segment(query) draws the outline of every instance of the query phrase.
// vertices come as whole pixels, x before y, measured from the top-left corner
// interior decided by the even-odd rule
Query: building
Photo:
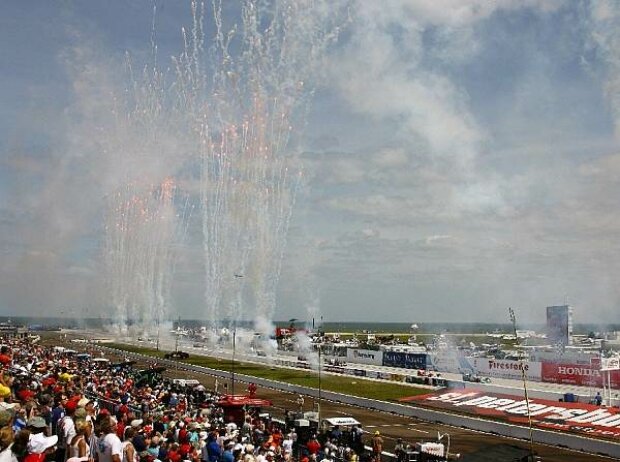
[[[9,321],[7,322],[0,322],[0,337],[9,337],[24,336],[28,334],[28,327],[13,324]]]
[[[572,344],[573,325],[572,318],[572,307],[568,305],[561,305],[559,306],[549,306],[546,308],[547,312],[547,337],[550,344],[555,345],[567,346]]]

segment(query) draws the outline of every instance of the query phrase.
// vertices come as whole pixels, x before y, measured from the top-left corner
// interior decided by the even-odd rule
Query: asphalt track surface
[[[351,416],[360,422],[367,433],[363,441],[368,444],[373,433],[379,430],[385,442],[385,450],[391,452],[398,437],[405,442],[413,445],[417,442],[436,441],[439,434],[450,436],[450,454],[466,454],[490,448],[496,445],[510,445],[527,449],[530,445],[526,441],[429,422],[413,418],[321,400],[320,405],[321,418],[344,416]],[[534,443],[534,451],[545,462],[593,462],[617,460],[609,457],[583,453],[562,448]],[[296,395],[272,389],[259,387],[256,396],[272,401],[273,407],[270,411],[273,417],[283,419],[285,410],[297,411]],[[191,378],[199,380],[207,389],[215,389],[215,377],[202,373],[188,372],[169,368],[164,375],[170,378]],[[313,398],[307,396],[303,407],[305,411],[313,410],[316,403]],[[235,394],[244,394],[247,385],[241,382],[235,382]],[[226,383],[228,390],[232,390],[232,382],[218,379],[220,393]],[[77,344],[66,344],[75,349],[82,349]],[[148,365],[138,363],[136,367]],[[447,436],[441,441],[446,444]]]

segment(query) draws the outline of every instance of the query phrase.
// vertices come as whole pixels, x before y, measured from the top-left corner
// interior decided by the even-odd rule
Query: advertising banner
[[[427,354],[426,354],[395,352],[390,352],[386,351],[383,355],[383,366],[403,368],[414,369],[426,369],[427,365]]]
[[[469,369],[468,365],[463,363],[464,357],[455,349],[444,349],[428,352],[429,362],[433,370],[440,372],[461,373],[465,369]]]
[[[502,360],[490,358],[468,358],[469,363],[472,365],[475,373],[482,376],[512,379],[522,379],[522,374],[521,369],[525,370],[527,380],[542,381],[542,366],[540,362],[507,360]]]
[[[561,384],[570,384],[582,386],[594,386],[598,387],[602,386],[602,375],[599,369],[588,365],[564,363],[542,362],[542,381]]]
[[[356,349],[350,348],[347,351],[347,362],[352,363],[362,364],[377,365],[382,365],[383,361],[383,352],[379,350]]]
[[[619,370],[620,368],[620,358],[616,357],[612,357],[614,358],[600,358],[601,364],[600,370],[603,371]]]
[[[582,403],[559,403],[555,401],[536,399],[529,399],[529,413],[531,417],[533,426],[543,429],[572,432],[594,437],[598,436],[616,438],[620,440],[620,408],[605,408],[594,405]],[[406,398],[400,401],[414,402],[420,405],[441,409],[457,410],[465,414],[483,416],[516,424],[528,426],[528,406],[523,397],[493,393],[488,393],[476,390],[451,390],[430,394]]]

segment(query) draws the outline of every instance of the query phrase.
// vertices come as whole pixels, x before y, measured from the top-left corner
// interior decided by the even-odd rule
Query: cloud
[[[620,141],[620,4],[612,0],[603,0],[589,3],[590,9],[590,17],[585,20],[590,27],[591,39],[602,60],[603,68],[604,89],[608,104],[613,116],[613,121],[615,128],[616,138]]]

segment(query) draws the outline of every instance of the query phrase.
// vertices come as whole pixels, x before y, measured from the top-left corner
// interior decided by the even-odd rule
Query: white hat
[[[78,407],[84,407],[89,403],[91,402],[89,398],[83,397],[78,402]]]
[[[14,403],[0,402],[0,410],[11,410],[19,406],[19,404],[18,403]]]
[[[131,427],[136,428],[142,425],[143,424],[143,420],[141,419],[135,419],[130,422]]]
[[[209,434],[205,431],[201,431],[199,434],[200,439],[207,439],[208,435]]]
[[[47,438],[42,432],[37,434],[31,434],[28,444],[28,449],[30,453],[38,454],[42,454],[46,450],[56,445],[58,441],[58,436],[54,435]]]

